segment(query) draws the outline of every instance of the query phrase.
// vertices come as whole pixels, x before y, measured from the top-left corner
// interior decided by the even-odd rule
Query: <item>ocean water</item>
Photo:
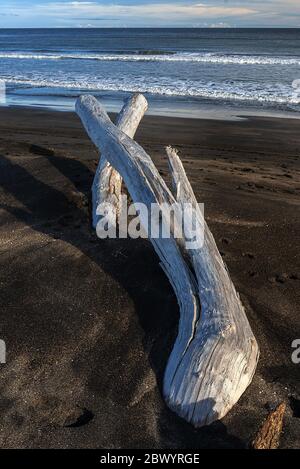
[[[144,92],[150,103],[150,112],[160,114],[171,114],[189,116],[199,116],[208,111],[214,112],[223,111],[237,115],[243,112],[291,115],[298,116],[300,109],[300,30],[292,29],[38,29],[8,30],[0,29],[0,79],[6,82],[7,104],[52,107],[63,110],[72,109],[77,95],[91,92],[104,101],[110,110],[117,110],[125,96],[133,92]]]

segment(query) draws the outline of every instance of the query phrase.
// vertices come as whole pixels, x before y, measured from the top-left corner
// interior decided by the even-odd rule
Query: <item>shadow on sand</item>
[[[54,166],[79,192],[80,197],[66,191],[58,190],[53,182],[47,184],[38,179],[22,166],[13,162],[4,156],[0,156],[0,181],[5,192],[14,196],[25,208],[20,208],[2,204],[2,208],[22,222],[35,230],[74,246],[95,263],[124,288],[134,303],[139,322],[144,332],[143,344],[161,392],[163,374],[176,334],[179,313],[175,296],[170,285],[159,266],[157,257],[150,243],[145,240],[98,240],[90,225],[89,207],[90,189],[93,178],[93,172],[81,161],[59,156],[42,156],[51,164],[46,166],[49,173]],[[190,448],[242,448],[246,445],[238,438],[228,434],[226,427],[223,423],[217,422],[207,427],[197,430],[179,418],[166,407],[162,405],[159,423],[161,441],[173,447]],[[93,393],[105,392],[106,383],[102,376],[111,376],[111,364],[104,361],[101,354],[93,353],[93,359],[97,361],[93,367],[101,369],[101,375],[91,372],[86,383]],[[116,393],[110,398],[122,401],[125,397]],[[134,377],[130,376],[122,377],[129,386]],[[36,332],[33,323],[31,331],[33,338]],[[118,371],[112,378],[115,383],[118,379]]]

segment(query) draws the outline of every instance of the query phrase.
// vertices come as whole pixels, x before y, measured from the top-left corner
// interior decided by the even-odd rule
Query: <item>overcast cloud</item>
[[[153,0],[149,1],[141,0],[129,0],[75,1],[23,0],[0,0],[0,27],[131,27],[228,27],[300,27],[300,0],[266,0],[262,2],[258,0],[221,0],[183,1]]]

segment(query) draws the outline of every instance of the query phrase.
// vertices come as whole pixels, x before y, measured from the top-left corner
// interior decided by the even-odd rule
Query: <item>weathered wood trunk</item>
[[[121,201],[122,177],[110,164],[107,160],[105,154],[103,154],[99,162],[94,179],[92,187],[92,208],[93,226],[95,229],[100,217],[97,213],[97,208],[102,204],[110,204],[114,209],[114,219],[118,219],[119,215],[121,212]],[[133,138],[140,122],[147,109],[147,102],[143,95],[139,94],[134,94],[127,102],[118,116],[116,124],[119,129],[130,137]]]
[[[286,406],[285,402],[280,403],[274,411],[270,413],[262,425],[257,434],[252,444],[252,449],[278,449],[280,442],[280,437],[282,432],[284,415],[286,410]]]
[[[151,159],[141,147],[113,124],[99,102],[91,96],[83,96],[77,101],[76,109],[91,139],[110,163],[121,175],[134,202],[144,203],[151,214],[151,203],[159,204],[162,213],[161,224],[168,223],[166,207],[175,204],[183,205],[187,203],[192,204],[192,209],[186,216],[197,220],[197,226],[204,229],[204,241],[203,246],[188,250],[189,238],[185,233],[179,240],[175,237],[176,224],[181,222],[176,218],[171,227],[171,237],[167,239],[162,237],[150,239],[161,261],[161,264],[173,287],[177,297],[180,309],[180,319],[178,335],[165,372],[163,391],[168,405],[179,415],[198,427],[209,423],[224,416],[238,400],[251,381],[256,368],[259,352],[257,344],[245,314],[242,304],[219,253],[213,237],[196,202],[195,197],[180,160],[175,150],[168,148],[167,150],[175,193],[174,197],[159,174]],[[149,218],[145,219],[141,215],[141,222],[145,227],[149,226]]]

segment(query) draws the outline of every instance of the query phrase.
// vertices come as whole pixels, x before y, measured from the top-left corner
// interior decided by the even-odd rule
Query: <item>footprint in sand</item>
[[[37,145],[33,144],[29,146],[29,152],[36,155],[47,156],[54,156],[55,154],[54,150]]]
[[[94,419],[94,413],[89,410],[85,408],[81,409],[78,409],[78,411],[75,411],[74,414],[69,416],[66,420],[63,426],[66,428],[76,428],[81,427],[87,424],[92,420]]]
[[[271,283],[275,283],[284,284],[288,281],[291,280],[299,280],[299,276],[296,274],[291,273],[293,274],[281,273],[283,274],[277,274],[274,276],[269,278],[269,280]]]
[[[252,260],[256,258],[255,257],[252,253],[243,253],[243,255],[242,253],[243,257],[247,257],[247,258]]]
[[[250,271],[249,270],[248,275],[253,278],[258,276],[258,273],[255,271]]]

